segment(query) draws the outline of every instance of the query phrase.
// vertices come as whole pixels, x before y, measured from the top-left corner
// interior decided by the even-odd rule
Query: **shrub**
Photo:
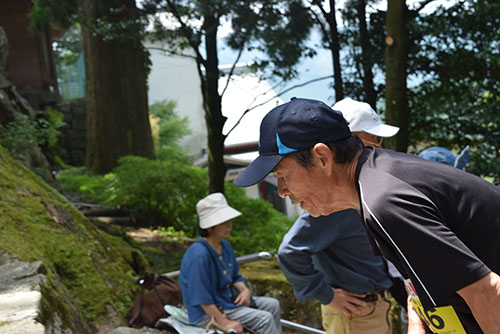
[[[150,160],[142,157],[128,156],[120,159],[119,164],[112,172],[104,176],[90,175],[81,168],[74,168],[59,174],[58,178],[63,192],[102,204],[123,207],[147,217],[149,226],[173,227],[170,231],[183,231],[187,237],[197,237],[198,219],[195,206],[198,201],[207,195],[207,170],[197,167],[192,167],[176,161],[168,161]],[[229,239],[238,255],[253,253],[257,251],[276,251],[284,235],[292,223],[287,217],[274,209],[270,203],[262,200],[247,197],[243,189],[226,182],[225,191],[229,205],[242,212],[242,216],[235,219],[233,225],[233,231]]]
[[[272,251],[276,252],[281,242],[283,236],[294,222],[289,219],[283,214],[275,210],[269,202],[259,199],[253,199],[246,196],[244,189],[237,187],[231,183],[226,183],[225,188],[225,193],[229,205],[241,212],[242,216],[234,219],[233,224],[233,231],[228,239],[231,243],[237,255],[241,255],[253,253],[260,251]]]
[[[153,134],[155,145],[155,154],[158,160],[168,160],[182,162],[186,164],[192,164],[192,159],[188,151],[188,150],[179,145],[179,141],[185,136],[191,133],[189,126],[189,121],[187,117],[181,118],[176,114],[175,109],[177,105],[175,101],[166,100],[161,102],[156,102],[149,107],[149,111],[156,121],[157,127],[153,121]]]
[[[67,125],[63,120],[63,113],[56,109],[48,107],[44,110],[45,118],[47,119],[40,119],[38,122],[44,138],[45,138],[46,154],[52,163],[64,168],[68,166],[63,162],[62,158],[65,158],[67,154],[58,144],[59,138],[61,134],[61,128]]]
[[[207,186],[207,171],[201,168],[188,166],[172,161],[161,161],[132,156],[120,158],[119,165],[112,171],[115,176],[116,197],[112,200],[113,204],[131,208],[151,218],[151,225],[173,226],[177,230],[182,230],[191,236],[195,234],[197,221],[195,203],[205,195]]]
[[[65,165],[59,156],[66,154],[63,150],[57,146],[58,140],[61,133],[59,129],[65,125],[62,113],[55,109],[51,108],[44,109],[45,118],[31,120],[27,115],[19,114],[16,120],[9,123],[4,127],[0,125],[0,144],[9,150],[14,157],[23,161],[28,155],[33,146],[40,146],[51,162],[65,168]]]
[[[44,132],[40,128],[37,122],[29,119],[29,117],[21,113],[16,120],[9,123],[4,127],[0,126],[0,144],[9,150],[12,155],[18,159],[23,159],[28,153],[32,146],[44,144],[45,140]]]
[[[59,190],[69,198],[76,201],[83,201],[101,204],[109,204],[113,202],[115,197],[113,182],[114,178],[114,174],[111,173],[104,176],[100,175],[95,175],[89,172],[83,167],[76,167],[74,168],[68,168],[62,171],[57,174],[57,179],[59,182]]]

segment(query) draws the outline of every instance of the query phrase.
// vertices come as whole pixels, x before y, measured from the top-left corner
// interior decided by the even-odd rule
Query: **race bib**
[[[420,317],[429,327],[432,331],[438,334],[467,334],[462,325],[457,315],[452,306],[443,306],[430,309],[424,309],[410,279],[405,279],[405,285],[406,289],[411,297],[412,303]]]

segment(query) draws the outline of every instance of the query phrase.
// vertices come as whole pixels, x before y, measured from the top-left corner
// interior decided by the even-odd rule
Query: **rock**
[[[128,327],[119,327],[110,332],[110,334],[163,334],[172,333],[166,331],[152,328],[144,327],[141,329],[136,329]]]
[[[0,257],[0,332],[4,334],[15,334],[19,333],[42,334],[48,333],[57,334],[65,334],[76,333],[69,328],[69,324],[63,324],[62,319],[67,318],[69,314],[62,314],[69,309],[64,308],[60,309],[55,307],[46,307],[47,304],[53,304],[56,297],[59,304],[65,302],[59,297],[60,291],[54,291],[46,275],[47,270],[41,261],[36,261],[32,263],[18,261],[15,256],[11,256],[4,251]],[[73,328],[82,327],[81,323]]]
[[[22,321],[43,325],[46,334],[74,333],[83,334],[108,334],[113,328],[126,325],[126,312],[139,290],[133,278],[150,270],[149,265],[140,251],[126,243],[123,239],[110,236],[98,230],[65,198],[13,158],[5,149],[0,146],[0,219],[0,302],[16,299],[10,294],[30,292],[22,298],[31,306],[12,313],[13,305],[1,304],[0,333],[9,333],[4,328],[21,328],[27,324]],[[20,315],[30,315],[20,319],[15,316]],[[99,332],[99,326],[108,330]],[[34,331],[27,331],[23,333],[37,333]],[[34,317],[32,309],[37,309]]]
[[[112,330],[110,334],[140,334],[143,332],[140,330],[128,327],[119,327],[113,330]]]

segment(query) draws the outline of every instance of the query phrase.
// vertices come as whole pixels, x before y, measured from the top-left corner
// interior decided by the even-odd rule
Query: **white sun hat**
[[[201,228],[206,229],[220,224],[237,217],[241,215],[241,212],[238,211],[229,206],[226,199],[222,193],[212,193],[198,202],[196,205],[196,209],[198,214],[199,220],[199,224]]]
[[[339,111],[342,113],[345,119],[349,124],[350,132],[365,132],[380,137],[390,137],[395,135],[399,131],[399,127],[384,124],[377,114],[368,103],[360,102],[354,100],[350,98],[346,98],[332,105],[332,109]]]

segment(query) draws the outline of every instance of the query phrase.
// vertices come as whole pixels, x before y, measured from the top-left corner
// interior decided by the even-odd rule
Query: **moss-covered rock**
[[[60,281],[63,289],[67,290],[84,322],[84,328],[90,328],[89,332],[95,333],[92,326],[108,322],[108,314],[113,313],[117,315],[115,322],[122,322],[128,307],[131,305],[133,296],[137,290],[133,278],[149,269],[147,262],[140,251],[131,247],[120,238],[107,235],[96,228],[62,196],[24,166],[16,161],[12,157],[4,148],[0,147],[0,249],[12,254],[16,254],[19,260],[28,262],[41,261],[47,269],[48,276],[54,275],[53,285]],[[43,307],[59,307],[49,303]]]

